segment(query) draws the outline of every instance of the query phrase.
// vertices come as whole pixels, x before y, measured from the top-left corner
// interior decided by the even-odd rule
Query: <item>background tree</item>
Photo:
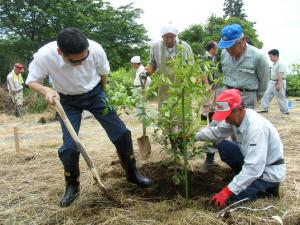
[[[224,16],[222,17],[226,18],[230,17],[234,17],[242,19],[245,19],[247,16],[244,9],[243,8],[244,4],[243,0],[224,0],[224,8],[223,6]]]
[[[103,46],[107,53],[111,65],[112,71],[127,64],[134,53],[135,54],[146,56],[147,44],[148,39],[144,26],[136,22],[142,13],[142,9],[134,8],[130,4],[117,8],[112,7],[110,4],[101,0],[96,1],[92,0],[43,0],[45,1],[19,0],[0,0],[0,57],[3,66],[0,69],[0,82],[4,82],[6,75],[11,69],[14,62],[19,61],[27,65],[30,60],[33,53],[44,44],[55,39],[58,32],[65,27],[73,26],[82,30],[89,38],[99,42]]]
[[[226,25],[236,23],[240,24],[243,28],[244,33],[248,40],[254,46],[258,48],[262,48],[263,44],[258,38],[258,36],[254,27],[254,23],[246,20],[237,18],[235,17],[231,17],[227,19],[220,17],[216,17],[215,15],[211,15],[205,24],[196,24],[191,26],[179,34],[179,38],[183,40],[188,42],[191,46],[193,51],[196,55],[200,56],[204,55],[205,49],[207,42],[213,40],[217,42],[221,39],[221,29]]]
[[[290,68],[289,69],[289,73],[287,77],[286,94],[287,96],[291,96],[300,97],[300,64],[292,64]],[[297,100],[299,100],[298,98]]]

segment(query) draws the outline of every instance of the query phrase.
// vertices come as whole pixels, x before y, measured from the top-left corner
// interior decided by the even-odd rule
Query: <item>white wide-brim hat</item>
[[[172,23],[168,23],[168,24],[163,26],[161,29],[161,36],[163,36],[168,33],[169,33],[173,34],[177,36],[178,34],[178,30],[176,26]]]
[[[133,63],[137,64],[141,62],[140,57],[141,56],[135,56],[131,58],[131,63]]]

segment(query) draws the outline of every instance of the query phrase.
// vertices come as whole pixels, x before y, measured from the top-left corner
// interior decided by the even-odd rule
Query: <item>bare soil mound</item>
[[[146,164],[141,167],[141,171],[152,179],[153,183],[153,187],[146,189],[136,188],[129,190],[129,193],[134,196],[137,195],[150,201],[173,200],[180,196],[184,199],[184,186],[182,183],[178,185],[174,183],[173,177],[175,168],[177,171],[177,173],[183,173],[182,168],[176,168],[172,166],[168,166],[161,162],[152,163]],[[211,171],[205,173],[198,171],[188,171],[188,178],[189,194],[190,198],[209,197],[214,193],[219,191],[224,186],[226,186],[233,176],[233,174],[229,168],[225,168],[215,164]]]

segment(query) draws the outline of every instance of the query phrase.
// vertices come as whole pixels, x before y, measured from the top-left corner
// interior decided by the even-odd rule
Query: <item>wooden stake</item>
[[[18,127],[13,127],[14,136],[15,142],[16,153],[19,157],[20,153],[20,145],[19,140]]]

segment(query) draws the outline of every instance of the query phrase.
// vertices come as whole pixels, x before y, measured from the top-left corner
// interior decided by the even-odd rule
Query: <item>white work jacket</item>
[[[245,189],[254,181],[259,178],[269,182],[280,182],[284,180],[285,176],[286,166],[285,164],[275,165],[270,165],[280,159],[283,159],[283,145],[276,129],[271,123],[252,109],[246,109],[246,112],[242,122],[239,127],[227,124],[224,120],[214,127],[206,127],[195,135],[196,140],[203,141],[205,140],[213,142],[217,144],[231,135],[235,135],[237,140],[236,140],[239,147],[244,158],[244,163],[239,174],[235,176],[228,186],[231,191],[236,195]]]

